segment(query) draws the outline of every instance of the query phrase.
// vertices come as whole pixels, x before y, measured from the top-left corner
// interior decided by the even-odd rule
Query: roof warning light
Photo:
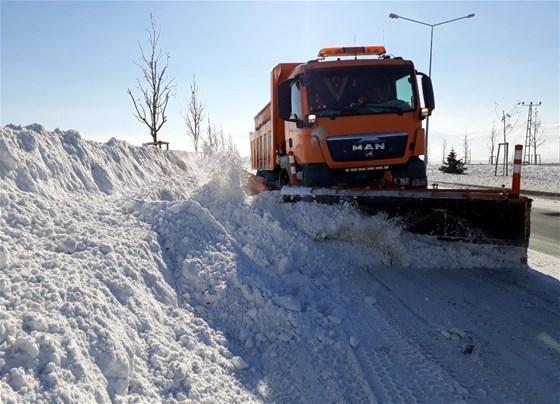
[[[324,57],[345,56],[351,56],[374,55],[382,55],[386,53],[385,46],[358,46],[356,47],[329,47],[320,49],[318,56],[324,58]]]

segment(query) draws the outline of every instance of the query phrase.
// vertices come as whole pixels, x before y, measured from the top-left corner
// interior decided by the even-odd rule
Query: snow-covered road
[[[380,216],[366,217],[348,207],[282,203],[276,192],[249,197],[243,189],[238,166],[221,161],[181,160],[171,153],[133,147],[117,140],[104,145],[83,140],[74,132],[50,133],[36,127],[25,129],[1,129],[0,144],[0,396],[4,402],[124,402],[393,402],[558,402],[560,395],[560,275],[558,259],[532,252],[529,267],[516,266],[502,250],[460,243],[447,243],[406,233]]]
[[[555,402],[560,396],[558,373],[560,362],[559,282],[535,271],[477,270],[426,269],[422,270],[379,268],[368,273],[375,280],[366,287],[375,291],[379,314],[393,326],[396,334],[402,336],[420,351],[419,360],[425,367],[432,366],[432,376],[439,372],[447,383],[436,384],[449,387],[447,395],[432,394],[422,397],[418,401],[432,401],[431,397],[438,397],[443,402],[451,402],[460,398],[474,402]],[[391,367],[394,374],[399,374],[399,367]],[[365,278],[360,285],[367,285]]]

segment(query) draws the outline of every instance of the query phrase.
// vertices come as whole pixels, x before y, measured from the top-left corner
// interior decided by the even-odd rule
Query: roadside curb
[[[522,188],[521,194],[532,196],[537,196],[544,197],[552,199],[560,199],[560,193],[556,193],[543,191],[523,190]],[[430,181],[431,184],[440,184],[460,186],[472,188],[496,189],[500,189],[500,187],[479,185],[477,184],[473,184],[457,183],[441,181]]]

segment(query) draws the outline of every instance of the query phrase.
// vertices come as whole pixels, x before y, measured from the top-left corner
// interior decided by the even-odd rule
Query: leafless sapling
[[[503,124],[503,143],[507,143],[509,135],[517,125],[519,119],[520,113],[520,109],[518,104],[514,104],[514,105],[507,113],[504,109],[500,114],[497,109],[499,104],[495,103],[496,110],[496,114],[500,120]]]
[[[217,129],[215,127],[212,123],[210,118],[208,115],[207,119],[206,136],[202,139],[203,153],[208,156],[214,154],[218,151],[219,142]]]
[[[198,87],[195,76],[193,74],[193,80],[190,86],[190,97],[187,104],[187,108],[185,117],[185,121],[187,128],[187,134],[191,139],[196,153],[198,153],[198,148],[202,131],[202,122],[203,122],[205,106],[201,100],[198,91]]]
[[[160,32],[154,19],[152,13],[150,13],[150,26],[148,29],[148,49],[146,50],[139,44],[141,56],[141,62],[136,63],[141,70],[143,79],[137,78],[136,91],[136,96],[130,88],[128,88],[128,93],[133,103],[135,111],[134,116],[141,122],[147,126],[154,142],[157,142],[157,137],[160,130],[167,121],[166,110],[170,99],[173,95],[174,84],[174,80],[168,77],[168,69],[170,56],[168,52],[164,57],[162,49],[159,46]]]
[[[533,144],[534,164],[539,164],[540,160],[540,155],[538,152],[539,147],[543,145],[546,139],[542,130],[541,131],[542,126],[542,122],[537,110],[535,110],[534,115],[532,122],[533,126],[533,136],[532,140]]]

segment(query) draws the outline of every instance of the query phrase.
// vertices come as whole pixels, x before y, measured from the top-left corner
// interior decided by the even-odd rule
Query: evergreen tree
[[[464,162],[460,159],[457,159],[457,156],[453,148],[452,148],[446,159],[446,160],[443,164],[439,169],[441,171],[446,173],[457,174],[462,174],[468,169],[464,166]]]

